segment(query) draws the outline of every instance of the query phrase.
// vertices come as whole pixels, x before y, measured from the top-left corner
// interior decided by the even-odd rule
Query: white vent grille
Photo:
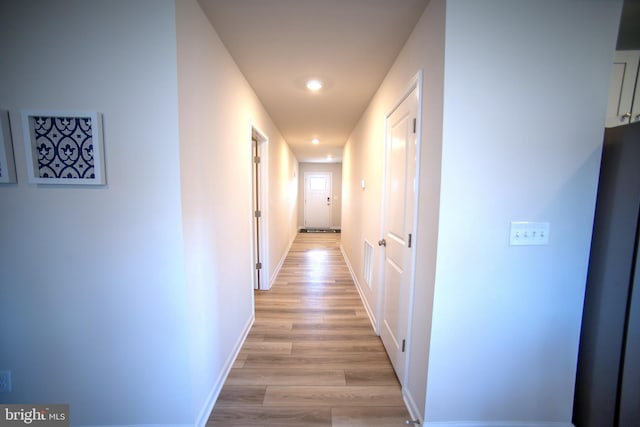
[[[366,284],[370,287],[372,286],[373,262],[373,247],[369,242],[365,241],[364,243],[363,260],[363,278]]]

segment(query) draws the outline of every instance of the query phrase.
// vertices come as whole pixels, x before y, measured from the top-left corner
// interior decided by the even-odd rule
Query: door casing
[[[387,194],[386,187],[388,158],[387,153],[389,129],[387,129],[387,124],[391,116],[410,94],[415,90],[417,94],[416,129],[415,136],[416,140],[414,190],[412,236],[412,248],[409,265],[409,281],[407,301],[407,322],[406,343],[404,355],[404,370],[402,378],[398,378],[403,388],[407,381],[409,372],[407,368],[410,363],[412,322],[413,316],[413,299],[415,284],[416,249],[419,241],[418,229],[419,219],[419,196],[421,144],[422,90],[423,73],[421,69],[410,81],[406,88],[397,101],[385,116],[385,140],[384,149],[383,192],[381,208],[382,216],[380,236],[385,237],[387,211],[386,213]],[[378,284],[378,303],[376,309],[376,316],[378,320],[376,324],[376,332],[379,336],[382,328],[385,288],[385,251],[380,249],[378,259]]]
[[[251,152],[250,160],[251,164],[251,205],[252,209],[251,214],[252,258],[252,281],[254,289],[267,290],[270,288],[270,281],[268,272],[269,258],[268,247],[268,219],[269,215],[268,208],[268,143],[268,139],[265,134],[256,127],[252,125],[250,142]],[[260,159],[257,177],[254,159],[255,155],[254,148],[254,140],[257,141],[257,153]],[[255,217],[255,210],[260,210],[261,213],[259,218]],[[256,268],[256,265],[259,262],[263,265],[259,272]]]

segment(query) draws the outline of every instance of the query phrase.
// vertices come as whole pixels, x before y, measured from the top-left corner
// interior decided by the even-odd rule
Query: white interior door
[[[268,271],[268,231],[266,226],[268,214],[266,200],[268,200],[268,161],[267,138],[256,129],[252,128],[252,148],[251,152],[252,176],[252,203],[253,259],[254,281],[254,289],[263,290],[269,289],[270,284],[268,280],[268,275],[263,273]]]
[[[383,246],[384,260],[382,319],[380,331],[382,340],[400,382],[404,383],[405,361],[405,351],[409,319],[409,310],[410,288],[413,265],[411,251],[416,242],[412,242],[414,231],[414,209],[416,197],[416,164],[417,142],[416,134],[417,102],[418,89],[416,87],[387,118],[384,219],[384,238],[378,243]]]
[[[332,174],[329,172],[310,172],[305,174],[305,193],[304,218],[305,228],[324,229],[329,229],[331,226],[331,206],[332,200],[331,196],[332,186]]]

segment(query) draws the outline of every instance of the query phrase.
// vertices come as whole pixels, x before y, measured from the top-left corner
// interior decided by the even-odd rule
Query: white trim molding
[[[359,282],[353,269],[348,257],[341,243],[340,249],[344,260],[349,270],[351,277],[355,284],[360,298],[362,302],[371,324],[376,334],[379,335],[378,324],[375,316],[364,295]]]
[[[211,413],[224,384],[243,345],[255,320],[255,314],[252,314],[249,319],[239,339],[236,343],[233,351],[227,360],[222,371],[208,395],[206,400],[196,420],[195,427],[205,427]]]
[[[425,422],[422,427],[575,427],[571,422],[547,422],[517,421],[443,421],[439,422]]]

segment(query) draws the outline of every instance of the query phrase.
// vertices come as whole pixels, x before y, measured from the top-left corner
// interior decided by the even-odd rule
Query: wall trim
[[[402,387],[402,393],[403,399],[408,410],[412,420],[417,419],[422,421],[423,417],[422,417],[413,397],[410,392],[410,390],[406,387]]]
[[[267,289],[263,290],[267,290],[271,289],[286,259],[294,241],[295,241],[296,236],[295,234],[288,244],[287,248],[284,252],[279,262],[275,268],[273,273],[269,281],[269,285]]]
[[[255,313],[252,313],[248,320],[240,337],[236,343],[232,352],[225,364],[221,373],[211,389],[197,418],[195,424],[196,427],[205,427],[211,413],[224,384],[243,345],[255,320]]]
[[[253,138],[257,140],[257,146],[258,154],[261,158],[260,165],[260,185],[258,190],[261,203],[259,207],[262,211],[259,242],[260,262],[265,266],[269,265],[270,257],[269,244],[270,246],[269,231],[269,210],[266,203],[269,199],[269,153],[270,141],[266,134],[255,124],[253,120],[250,120],[250,131],[249,138],[251,152],[249,169],[252,173],[249,175],[250,201],[251,210],[250,219],[251,247],[251,255],[252,285],[254,290],[257,290],[257,276],[254,269],[257,261],[256,256],[256,224],[253,212],[255,208],[255,192]],[[261,277],[261,282],[265,282],[266,278]]]
[[[545,422],[505,421],[464,421],[460,422],[456,421],[444,421],[442,422],[425,422],[422,427],[575,427],[572,423],[566,422]]]
[[[119,424],[117,425],[77,425],[77,427],[193,427],[193,424]]]
[[[342,244],[340,246],[340,250],[354,282],[360,298],[362,302],[371,324],[376,334],[379,335],[379,331],[377,325],[377,321],[365,297],[360,284],[355,274],[349,259],[346,253]]]

